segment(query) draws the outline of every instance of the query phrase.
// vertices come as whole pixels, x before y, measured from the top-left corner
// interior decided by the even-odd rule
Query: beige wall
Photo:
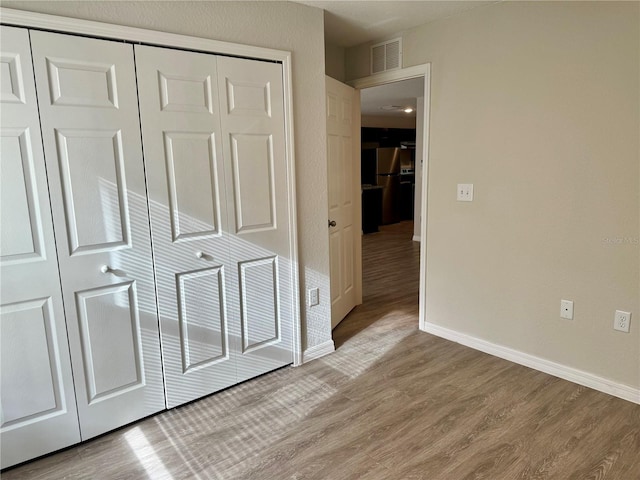
[[[345,79],[350,80],[366,77],[370,75],[370,47],[372,45],[385,40],[384,39],[380,39],[374,41],[346,49],[345,54]]]
[[[329,270],[327,229],[326,150],[324,100],[324,31],[322,10],[287,2],[165,2],[158,1],[130,2],[28,2],[2,1],[2,7],[19,9],[156,30],[289,51],[293,54],[294,125],[295,133],[301,290],[315,286],[320,287],[321,304],[312,308],[306,308],[305,295],[301,296],[304,346],[311,347],[331,340],[329,292]]]
[[[427,254],[427,321],[636,388],[640,387],[640,142],[640,5],[636,2],[503,2],[407,31],[403,36],[404,67],[432,62]],[[615,309],[632,311],[631,334],[619,333],[612,328]],[[472,203],[455,202],[456,183],[474,183],[476,196]],[[574,321],[559,319],[560,299],[575,301]],[[348,65],[364,64],[352,59],[366,50],[362,47],[347,51]],[[366,75],[366,68],[349,72],[350,78]]]
[[[325,74],[341,82],[345,82],[345,49],[342,47],[336,46],[329,43],[325,43]]]

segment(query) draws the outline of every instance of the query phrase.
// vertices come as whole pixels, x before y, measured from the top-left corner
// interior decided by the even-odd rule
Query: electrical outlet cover
[[[560,317],[565,319],[572,320],[573,318],[573,301],[565,300],[561,300],[561,306]]]
[[[457,187],[457,197],[456,197],[458,201],[465,201],[469,202],[473,201],[473,184],[458,184]]]
[[[627,333],[629,332],[630,328],[631,312],[627,312],[618,310],[616,310],[614,318],[614,329],[620,331]]]
[[[319,304],[319,288],[317,287],[315,288],[310,288],[308,291],[308,305],[311,307],[315,306]]]

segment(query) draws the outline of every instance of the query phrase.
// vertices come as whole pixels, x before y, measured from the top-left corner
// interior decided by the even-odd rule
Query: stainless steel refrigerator
[[[413,150],[397,148],[380,148],[362,152],[362,183],[375,185],[383,187],[382,204],[382,225],[395,223],[401,220],[401,197],[400,192],[401,170],[406,169],[413,169]]]

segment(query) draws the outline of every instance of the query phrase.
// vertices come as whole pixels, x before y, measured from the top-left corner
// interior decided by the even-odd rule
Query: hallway
[[[355,308],[336,328],[332,334],[337,348],[354,335],[372,326],[371,335],[377,335],[377,329],[373,324],[389,315],[394,315],[393,329],[414,330],[418,327],[419,253],[421,244],[412,241],[413,229],[413,222],[407,221],[394,224],[381,226],[379,232],[363,235],[363,304]],[[363,334],[368,337],[368,333]]]

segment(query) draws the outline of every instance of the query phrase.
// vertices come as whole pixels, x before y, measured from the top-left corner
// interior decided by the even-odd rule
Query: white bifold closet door
[[[164,400],[158,326],[135,78],[133,47],[123,43],[35,31],[31,31],[31,41],[53,215],[81,434],[83,440],[164,409]]]
[[[155,262],[158,286],[160,320],[168,407],[179,405],[292,362],[293,287],[283,107],[282,68],[279,64],[137,45],[135,49]]]
[[[4,468],[70,445],[80,440],[57,260],[40,131],[28,31],[4,26],[0,30],[0,225],[0,295],[1,365],[0,388],[1,414],[0,440],[2,445],[0,467]]]

